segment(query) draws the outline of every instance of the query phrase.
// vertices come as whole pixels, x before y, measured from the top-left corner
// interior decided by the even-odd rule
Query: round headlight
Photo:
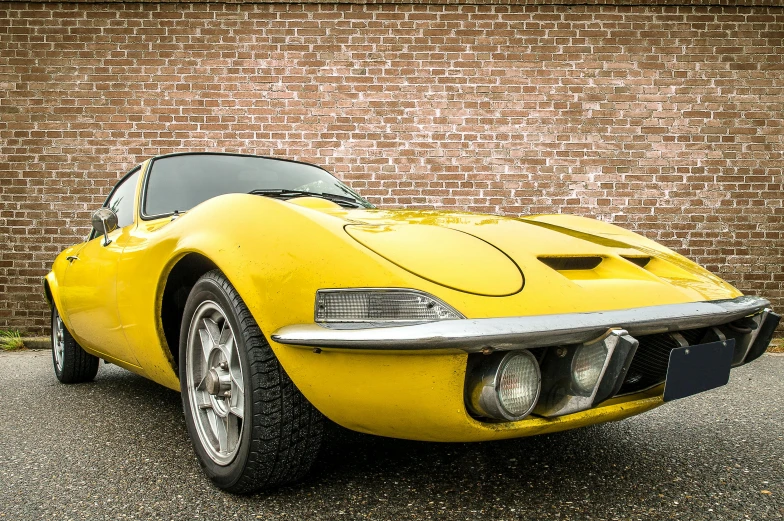
[[[498,389],[498,399],[503,408],[513,417],[523,417],[531,411],[537,400],[540,389],[540,371],[536,359],[527,351],[521,351],[508,356],[505,364],[501,367]]]
[[[576,388],[583,393],[591,394],[597,383],[607,357],[607,349],[603,342],[580,346],[577,350],[572,361],[572,380]]]
[[[500,420],[517,421],[527,416],[534,408],[538,399],[541,387],[541,374],[536,358],[527,350],[516,351],[483,356],[481,363],[469,373],[467,385],[467,404],[472,412],[478,415]]]

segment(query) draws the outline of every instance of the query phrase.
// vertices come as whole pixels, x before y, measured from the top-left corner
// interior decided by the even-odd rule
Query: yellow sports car
[[[314,461],[321,443],[324,418],[356,431],[413,440],[476,441],[528,436],[626,418],[675,399],[726,384],[731,368],[752,361],[764,352],[780,319],[764,299],[745,295],[687,259],[643,237],[603,222],[562,215],[538,215],[519,218],[452,212],[377,209],[323,169],[306,163],[239,154],[188,153],[160,156],[143,162],[120,180],[93,217],[90,237],[58,255],[43,285],[52,310],[53,366],[63,384],[93,380],[101,358],[180,392],[188,431],[201,466],[217,486],[240,494],[301,479]]]

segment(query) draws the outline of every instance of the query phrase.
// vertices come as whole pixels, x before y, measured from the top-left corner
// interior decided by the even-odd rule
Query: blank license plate
[[[734,338],[725,341],[720,341],[674,349],[670,352],[663,401],[669,401],[685,397],[728,384],[735,343]]]

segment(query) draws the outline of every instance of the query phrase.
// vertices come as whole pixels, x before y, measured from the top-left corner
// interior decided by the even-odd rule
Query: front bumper
[[[393,327],[363,327],[355,329],[335,329],[313,324],[294,325],[281,328],[271,336],[279,344],[317,348],[363,357],[363,353],[398,355],[408,353],[468,353],[467,380],[465,384],[468,393],[475,360],[491,353],[527,349],[535,353],[542,371],[542,396],[532,418],[523,421],[530,423],[538,416],[549,421],[604,407],[615,400],[636,401],[640,394],[660,388],[665,380],[669,350],[678,347],[716,341],[732,342],[735,347],[732,365],[737,366],[759,357],[767,346],[780,317],[770,311],[768,301],[759,297],[743,296],[736,299],[664,305],[612,311],[484,319],[461,319]],[[572,359],[579,346],[604,341],[608,352],[601,374],[591,392],[577,392],[562,385]]]
[[[487,346],[497,350],[531,349],[541,347],[589,342],[613,328],[623,329],[633,336],[647,335],[716,326],[729,323],[765,310],[770,304],[766,299],[752,296],[742,296],[735,299],[663,305],[621,310],[497,318],[447,320],[406,326],[347,329],[333,329],[314,324],[291,325],[279,329],[271,335],[276,343],[309,347],[380,350],[410,350],[459,349],[469,353],[480,352]]]

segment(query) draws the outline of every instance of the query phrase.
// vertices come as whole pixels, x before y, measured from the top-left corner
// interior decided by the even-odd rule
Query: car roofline
[[[194,151],[193,151],[186,152],[177,152],[159,155],[151,157],[150,160],[153,161],[159,159],[179,156],[196,155],[231,156],[248,157],[259,158],[285,162],[301,164],[318,168],[332,175],[333,174],[321,166],[316,164],[298,160],[261,155],[241,153],[227,152]]]

